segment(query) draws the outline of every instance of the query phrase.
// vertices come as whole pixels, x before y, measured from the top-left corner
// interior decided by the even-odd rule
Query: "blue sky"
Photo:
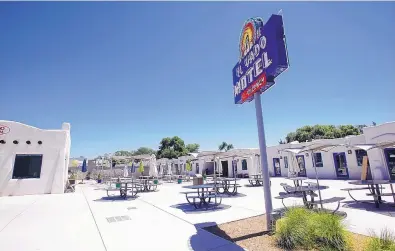
[[[259,16],[265,19],[282,8],[291,67],[277,79],[276,85],[262,96],[263,113],[268,145],[274,145],[289,132],[308,124],[359,124],[382,123],[394,120],[395,62],[395,3],[307,2],[300,3],[272,2],[229,3],[199,2],[142,3],[132,2],[78,2],[4,3],[0,4],[0,53],[1,119],[17,121],[45,129],[60,129],[62,122],[71,122],[72,156],[93,156],[122,149],[131,150],[143,146],[157,148],[162,137],[178,135],[188,143],[200,143],[202,151],[215,149],[223,140],[232,143],[237,147],[258,147],[254,102],[238,105],[233,104],[232,69],[238,59],[238,40],[243,23],[248,17]]]

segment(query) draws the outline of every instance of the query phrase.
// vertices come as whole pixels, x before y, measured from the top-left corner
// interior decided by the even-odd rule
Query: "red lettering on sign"
[[[263,87],[266,85],[267,81],[266,75],[264,72],[261,77],[254,81],[248,88],[244,90],[241,96],[241,98],[243,102],[253,95]]]

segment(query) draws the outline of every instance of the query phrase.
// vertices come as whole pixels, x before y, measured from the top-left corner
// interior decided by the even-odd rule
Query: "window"
[[[356,157],[357,163],[358,166],[362,166],[363,161],[363,157],[366,156],[367,156],[367,152],[365,150],[359,149],[357,150],[355,150]]]
[[[196,163],[196,172],[198,175],[199,171],[199,163]]]
[[[242,170],[247,170],[247,163],[246,159],[243,159],[242,162]]]
[[[288,160],[287,156],[285,156],[283,157],[284,163],[285,168],[288,168]]]
[[[40,178],[41,169],[42,163],[42,155],[31,155],[17,154],[15,158],[15,160],[13,172],[13,179],[21,179],[36,178]]]
[[[322,154],[320,153],[314,153],[314,156],[313,156],[315,167],[323,167],[323,165]]]

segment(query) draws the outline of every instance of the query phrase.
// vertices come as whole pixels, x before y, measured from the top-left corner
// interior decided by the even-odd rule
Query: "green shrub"
[[[298,207],[292,207],[285,213],[285,217],[281,219],[276,222],[276,230],[275,235],[277,244],[282,248],[287,249],[292,249],[299,246],[310,246],[311,240],[307,237],[311,236],[308,233],[310,229],[307,225],[308,220],[311,214],[309,211],[304,208]]]
[[[289,249],[301,248],[304,250],[310,250],[312,249],[325,251],[336,250],[345,251],[350,249],[347,233],[342,223],[341,217],[327,212],[315,212],[299,207],[295,207],[288,210],[283,218],[277,221],[276,226],[275,238],[278,246],[284,249],[291,250]]]
[[[368,240],[366,247],[366,251],[395,251],[395,236],[393,232],[385,228],[381,230],[380,235],[381,236],[378,236],[374,233],[370,234],[373,236]]]
[[[340,216],[329,213],[323,212],[319,212],[311,215],[310,222],[310,226],[313,232],[313,236],[317,243],[320,246],[335,250],[347,250],[348,248],[347,240],[346,235],[346,231],[342,223],[342,220]]]

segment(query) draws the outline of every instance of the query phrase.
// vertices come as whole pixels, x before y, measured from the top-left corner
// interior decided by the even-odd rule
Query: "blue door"
[[[333,153],[334,162],[335,166],[336,174],[337,174],[337,178],[342,179],[348,179],[349,177],[348,169],[347,165],[346,156],[344,152],[339,152],[341,153]]]
[[[395,181],[395,148],[386,148],[388,149],[384,149],[384,152],[387,164],[389,174],[390,178],[391,181]]]
[[[306,173],[305,160],[303,155],[297,155],[296,158],[297,163],[299,168],[298,177],[305,177],[307,176]]]
[[[276,177],[281,177],[281,172],[280,159],[278,158],[273,158],[273,162],[274,174]]]

